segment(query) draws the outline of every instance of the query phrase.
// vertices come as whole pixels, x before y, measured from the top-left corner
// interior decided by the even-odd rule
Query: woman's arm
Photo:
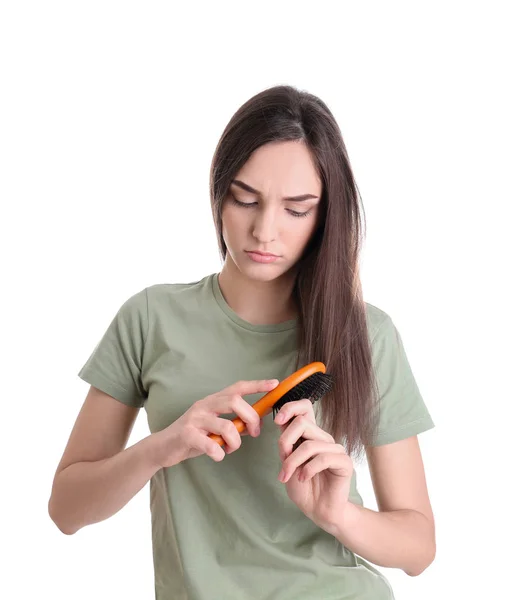
[[[63,533],[70,535],[75,533],[84,526],[104,520],[116,513],[136,495],[160,468],[156,460],[155,434],[150,435],[129,448],[125,448],[139,410],[124,404],[91,385],[82,408],[77,418],[65,450],[55,475],[48,507],[49,515]]]
[[[72,535],[85,526],[105,520],[115,514],[129,502],[146,484],[160,468],[154,459],[154,433],[126,449],[111,457],[97,461],[90,462],[82,461],[70,465],[56,475],[48,508],[51,518],[62,532],[68,535]]]
[[[390,444],[367,448],[366,452],[379,512],[371,510],[349,502],[339,523],[334,523],[333,533],[338,540],[356,554],[377,565],[403,569],[409,576],[416,576],[423,572],[434,560],[436,549],[434,520],[426,483],[424,468],[417,436]]]
[[[279,381],[254,380],[237,382],[196,402],[180,417],[165,428],[148,436],[129,448],[124,449],[140,408],[128,406],[95,387],[91,386],[70,436],[68,443],[56,472],[48,508],[51,518],[63,533],[72,534],[84,526],[104,520],[118,512],[161,468],[169,468],[185,460],[206,454],[216,461],[222,460],[226,453],[206,432],[217,433],[225,439],[227,453],[235,451],[241,444],[240,434],[229,420],[216,416],[234,412],[246,423],[250,435],[259,436],[261,422],[257,413],[242,396],[272,390]]]

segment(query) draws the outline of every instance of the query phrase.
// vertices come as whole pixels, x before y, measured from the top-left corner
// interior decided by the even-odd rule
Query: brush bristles
[[[304,399],[309,399],[313,403],[322,398],[325,394],[331,390],[333,383],[333,379],[331,375],[322,372],[318,372],[311,375],[303,381],[298,384],[281,397],[272,408],[273,419],[285,403]]]

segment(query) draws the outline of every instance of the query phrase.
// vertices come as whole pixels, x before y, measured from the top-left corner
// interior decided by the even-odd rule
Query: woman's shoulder
[[[157,283],[151,284],[130,294],[123,302],[119,310],[119,315],[141,314],[146,317],[150,313],[159,309],[166,310],[168,306],[180,305],[183,307],[191,307],[197,303],[204,305],[206,298],[211,297],[212,291],[212,280],[213,275],[208,275],[198,280],[181,283],[182,282]]]
[[[212,282],[213,274],[204,276],[200,279],[187,282],[156,283],[146,286],[145,291],[149,308],[153,310],[160,308],[164,310],[169,306],[179,306],[183,309],[192,309],[197,306],[204,307],[207,303],[213,299]]]
[[[196,293],[206,290],[210,285],[213,274],[204,276],[200,279],[187,282],[177,282],[157,283],[151,284],[146,287],[146,292],[148,296],[154,298],[158,297],[175,296]]]

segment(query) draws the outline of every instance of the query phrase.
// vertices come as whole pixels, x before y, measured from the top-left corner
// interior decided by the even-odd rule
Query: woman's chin
[[[254,263],[240,265],[242,273],[250,279],[258,281],[267,282],[277,279],[287,272],[287,268],[283,268],[279,265]]]

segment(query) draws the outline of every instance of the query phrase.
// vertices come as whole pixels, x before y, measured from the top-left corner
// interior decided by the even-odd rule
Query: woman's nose
[[[252,233],[254,237],[262,243],[270,243],[276,239],[276,216],[274,211],[263,210],[259,212],[256,216]]]

